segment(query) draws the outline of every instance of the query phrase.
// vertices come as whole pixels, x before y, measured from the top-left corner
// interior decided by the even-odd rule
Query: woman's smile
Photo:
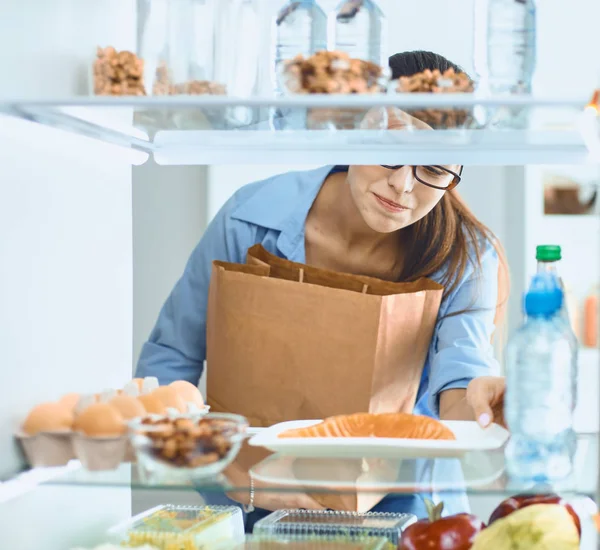
[[[410,210],[410,208],[397,203],[378,194],[373,192],[373,194],[377,201],[381,206],[381,207],[390,212],[396,213],[408,210]]]

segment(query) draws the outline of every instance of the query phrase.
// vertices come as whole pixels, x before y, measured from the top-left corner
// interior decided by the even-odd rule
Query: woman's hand
[[[484,428],[494,422],[506,428],[506,423],[504,415],[504,399],[506,383],[504,377],[485,376],[473,379],[468,386],[466,394],[466,400],[472,409],[476,420]]]
[[[293,509],[324,510],[325,508],[309,496],[299,491],[294,493],[289,487],[283,490],[275,485],[270,485],[254,480],[254,498],[252,503],[254,507],[272,511],[283,509]],[[235,487],[243,487],[246,489],[239,491],[232,491],[227,494],[230,498],[241,504],[246,505],[250,504],[250,478],[248,472],[244,470],[234,463],[226,469],[225,474],[229,482]],[[294,475],[290,468],[289,478],[293,478]],[[274,491],[268,491],[270,487]]]

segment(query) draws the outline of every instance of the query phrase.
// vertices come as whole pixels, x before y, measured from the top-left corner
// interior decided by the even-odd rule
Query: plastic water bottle
[[[342,51],[354,58],[373,62],[383,67],[387,67],[387,61],[384,56],[385,30],[385,21],[384,14],[376,3],[371,0],[343,0],[328,16],[328,49]]]
[[[510,340],[507,350],[505,413],[511,436],[505,452],[507,472],[514,478],[528,481],[545,482],[562,479],[571,474],[576,443],[573,427],[574,394],[572,348],[560,317],[563,294],[552,275],[543,273],[535,276],[525,297],[526,321]]]
[[[487,73],[491,92],[499,94],[531,94],[532,82],[536,64],[536,9],[535,0],[487,0]]]
[[[271,65],[272,73],[272,81],[276,95],[281,95],[283,91],[278,76],[280,64],[301,54],[305,57],[309,57],[318,51],[327,49],[327,16],[315,0],[288,0],[277,12],[272,23],[272,61]]]
[[[564,283],[559,274],[558,265],[562,258],[562,251],[560,246],[556,245],[540,245],[536,247],[537,273],[546,273],[554,276],[557,280],[559,285],[565,296],[561,310],[561,316],[564,320],[570,333],[569,338],[577,345],[577,339],[572,327],[571,315],[568,309],[568,304],[566,298],[566,292]]]
[[[562,321],[562,325],[571,346],[573,366],[572,371],[575,400],[577,395],[578,361],[578,356],[579,342],[573,329],[573,325],[571,321],[571,316],[574,312],[569,312],[568,307],[567,292],[563,281],[559,274],[558,265],[562,258],[561,246],[555,245],[541,245],[536,248],[537,274],[547,274],[554,277],[563,294],[563,300],[561,309],[559,315]]]

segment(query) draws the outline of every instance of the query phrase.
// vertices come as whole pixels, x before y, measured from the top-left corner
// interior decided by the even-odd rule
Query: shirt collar
[[[267,180],[249,199],[241,203],[232,213],[233,218],[280,232],[277,242],[277,247],[286,258],[304,262],[304,244],[305,224],[308,213],[323,183],[330,173],[346,171],[347,167],[329,165],[313,170],[286,173]]]

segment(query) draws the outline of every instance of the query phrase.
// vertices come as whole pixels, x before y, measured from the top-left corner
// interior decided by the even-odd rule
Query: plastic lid
[[[279,510],[260,520],[255,525],[253,531],[255,535],[278,537],[276,536],[308,537],[317,535],[329,537],[340,536],[353,539],[369,536],[386,538],[396,547],[400,539],[403,529],[416,521],[417,517],[411,514],[379,513],[367,513],[315,510]]]
[[[532,280],[530,287],[525,296],[525,311],[528,316],[545,315],[551,315],[559,311],[562,306],[563,300],[563,293],[558,284],[555,277],[547,274],[537,274]]]
[[[561,247],[557,245],[541,245],[536,247],[536,257],[537,261],[550,262],[557,261],[561,260],[562,256],[561,251]]]

